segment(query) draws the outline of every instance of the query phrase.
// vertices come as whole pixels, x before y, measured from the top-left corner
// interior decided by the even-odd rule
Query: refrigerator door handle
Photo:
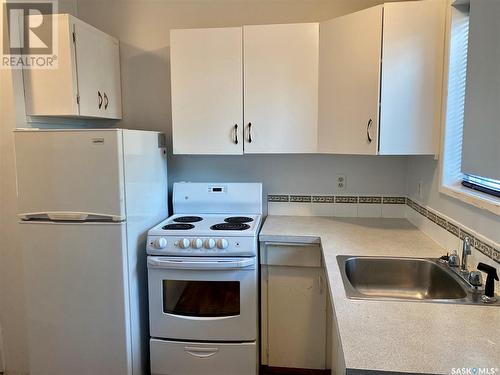
[[[23,213],[18,215],[18,218],[23,221],[68,221],[87,221],[120,222],[126,219],[124,216],[104,214],[84,212],[58,211],[53,211],[49,212]]]

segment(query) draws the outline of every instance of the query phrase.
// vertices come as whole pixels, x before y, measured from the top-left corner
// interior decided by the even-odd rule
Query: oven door
[[[157,338],[188,340],[233,341],[255,341],[257,336],[257,275],[256,258],[160,257],[148,256],[148,267],[150,331],[151,336]]]

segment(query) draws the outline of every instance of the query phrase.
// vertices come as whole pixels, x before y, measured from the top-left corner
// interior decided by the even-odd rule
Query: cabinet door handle
[[[108,98],[105,92],[104,95],[104,109],[107,109],[109,102]]]
[[[238,125],[236,124],[235,123],[234,128],[233,133],[234,131],[233,137],[234,143],[237,144],[239,143],[238,138]]]
[[[370,134],[370,130],[372,123],[372,119],[370,118],[367,124],[367,126],[366,130],[368,143],[371,143],[372,142],[372,138]]]
[[[103,102],[103,98],[100,92],[101,91],[96,92],[98,93],[98,108],[101,109]]]
[[[252,128],[252,124],[250,121],[248,124],[248,143],[252,143],[252,134],[251,130]]]

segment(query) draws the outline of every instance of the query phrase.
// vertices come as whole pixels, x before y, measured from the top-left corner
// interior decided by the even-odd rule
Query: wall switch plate
[[[346,175],[342,174],[337,174],[336,177],[336,187],[337,191],[345,191],[347,182],[346,179]]]

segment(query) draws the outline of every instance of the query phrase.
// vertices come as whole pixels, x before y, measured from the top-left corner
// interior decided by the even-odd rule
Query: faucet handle
[[[469,283],[473,286],[478,287],[482,285],[482,273],[479,271],[473,271],[469,273],[468,279]]]
[[[454,249],[450,255],[449,255],[448,259],[448,263],[450,267],[458,267],[460,263],[459,257],[456,251]]]

